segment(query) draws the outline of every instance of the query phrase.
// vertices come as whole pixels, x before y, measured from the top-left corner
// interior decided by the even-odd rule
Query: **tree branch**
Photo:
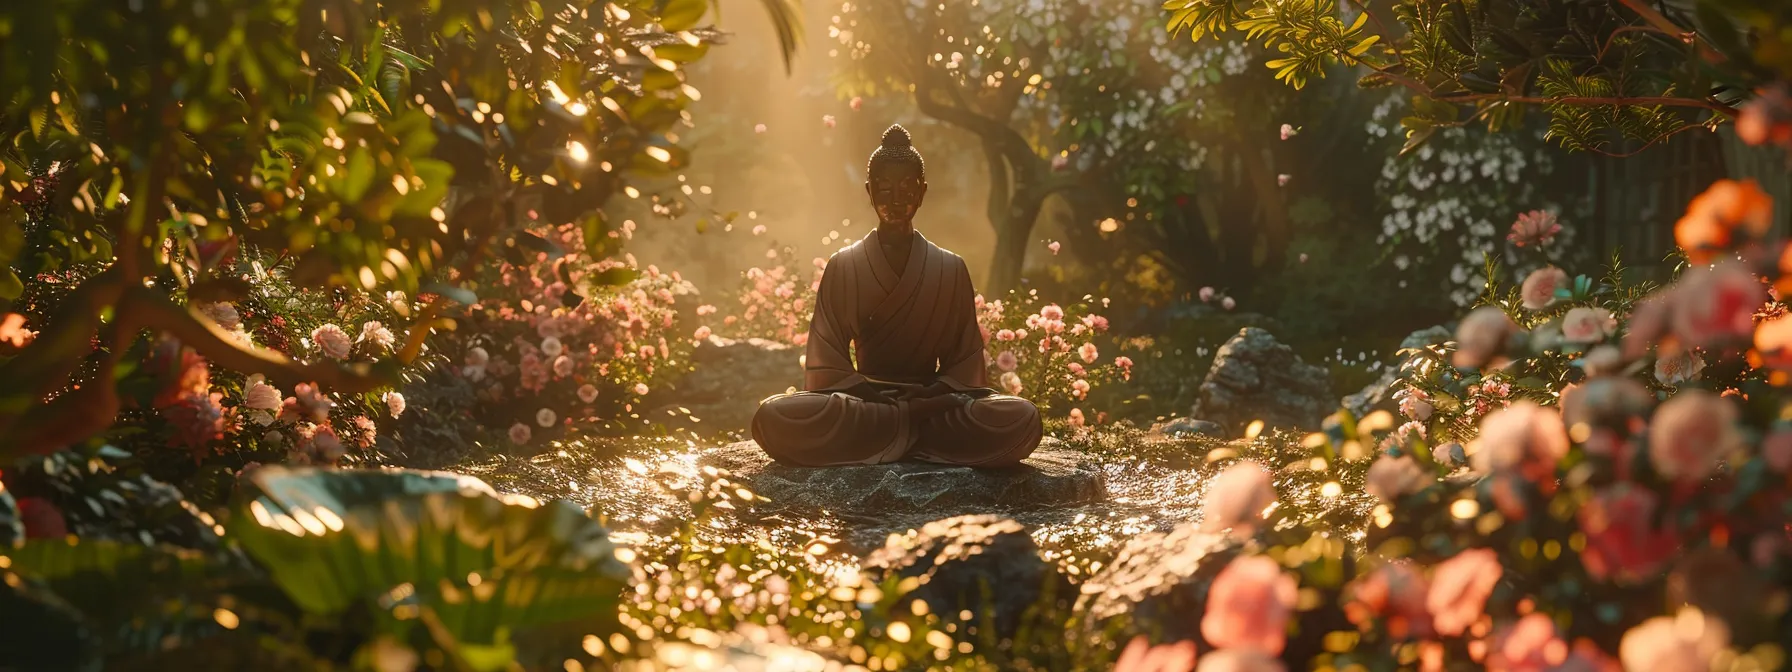
[[[259,373],[271,380],[287,384],[314,383],[333,392],[360,393],[386,386],[392,382],[374,372],[368,364],[337,365],[325,363],[298,363],[273,350],[250,350],[239,346],[229,334],[191,310],[182,308],[149,288],[133,287],[126,290],[121,306],[121,324],[128,320],[134,325],[168,333],[218,366],[249,374]]]

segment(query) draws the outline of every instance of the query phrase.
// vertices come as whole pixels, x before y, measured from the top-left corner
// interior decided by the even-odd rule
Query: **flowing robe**
[[[1031,454],[1041,440],[1042,427],[1037,407],[1023,398],[997,394],[987,387],[983,337],[976,321],[975,293],[965,261],[914,232],[906,269],[893,269],[873,234],[831,256],[820,282],[805,353],[805,391],[764,399],[752,422],[752,435],[760,447],[780,462],[809,466],[886,463],[909,459],[984,467],[1011,466]],[[968,399],[964,405],[911,418],[909,393],[938,382]]]

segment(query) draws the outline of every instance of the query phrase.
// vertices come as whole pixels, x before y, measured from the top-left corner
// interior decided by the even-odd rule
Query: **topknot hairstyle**
[[[879,171],[880,167],[895,163],[912,163],[924,174],[924,161],[918,151],[914,149],[909,132],[898,124],[892,124],[882,135],[880,146],[872,153],[868,162],[868,173],[875,176]]]

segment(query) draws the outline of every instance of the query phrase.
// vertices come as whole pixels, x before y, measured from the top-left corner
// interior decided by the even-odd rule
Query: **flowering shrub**
[[[677,272],[663,273],[657,267],[637,268],[632,256],[586,263],[570,256],[551,260],[547,252],[536,252],[523,259],[494,265],[483,279],[484,296],[469,308],[455,331],[438,332],[432,342],[453,362],[448,369],[475,389],[477,405],[456,411],[472,414],[483,426],[515,445],[530,445],[580,429],[622,426],[612,418],[635,412],[634,405],[657,383],[674,373],[671,363],[685,358],[692,341],[679,332],[679,303],[696,292]],[[567,249],[583,249],[582,233],[576,224],[542,228],[542,236]]]
[[[1116,379],[1130,379],[1133,360],[1125,355],[1104,359],[1096,338],[1108,331],[1108,319],[1094,312],[1088,298],[1067,307],[1041,301],[1034,289],[1025,295],[1011,294],[1008,301],[977,298],[978,324],[985,340],[988,381],[998,391],[1030,399],[1044,411],[1073,406],[1066,412],[1072,427],[1102,421],[1102,413],[1085,413],[1077,404],[1086,401],[1092,390]]]
[[[732,312],[721,317],[721,330],[724,335],[733,338],[761,338],[800,346],[806,344],[807,332],[814,308],[814,300],[827,259],[816,257],[810,263],[814,270],[806,274],[786,247],[781,254],[773,250],[775,264],[768,268],[752,267],[744,272],[736,297],[739,312]],[[696,309],[699,316],[715,315],[717,307],[706,305]]]

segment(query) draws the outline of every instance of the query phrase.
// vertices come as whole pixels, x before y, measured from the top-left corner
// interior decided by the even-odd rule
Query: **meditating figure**
[[[869,159],[867,190],[880,222],[875,232],[832,255],[820,281],[806,347],[804,391],[764,399],[752,420],[751,432],[758,445],[777,461],[805,466],[888,463],[908,459],[981,467],[1013,466],[1032,453],[1041,440],[1042,426],[1037,407],[1023,398],[998,394],[987,386],[983,338],[976,320],[975,291],[964,259],[931,243],[913,229],[913,218],[925,195],[924,165],[906,130],[893,124]]]

